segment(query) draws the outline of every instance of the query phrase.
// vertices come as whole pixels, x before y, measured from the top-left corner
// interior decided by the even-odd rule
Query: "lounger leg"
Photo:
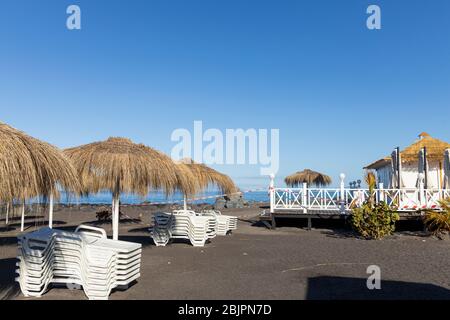
[[[120,285],[116,287],[117,290],[124,291],[129,289],[129,285]]]

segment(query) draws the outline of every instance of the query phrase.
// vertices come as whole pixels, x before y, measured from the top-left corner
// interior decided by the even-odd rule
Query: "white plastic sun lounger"
[[[141,244],[107,239],[105,230],[83,225],[77,228],[75,232],[69,232],[45,228],[19,237],[17,271],[18,276],[15,280],[19,283],[22,293],[26,296],[38,297],[46,292],[50,284],[54,283],[67,284],[76,284],[81,286],[89,299],[107,299],[113,289],[119,286],[124,287],[140,277],[141,251]]]
[[[209,210],[198,213],[188,210],[177,210],[172,213],[156,213],[153,217],[153,227],[150,234],[153,239],[156,246],[165,246],[169,243],[170,239],[175,239],[180,238],[189,240],[193,246],[204,246],[206,241],[211,239],[219,235],[224,236],[237,229],[237,217],[232,216],[222,215],[220,211]]]
[[[201,212],[201,214],[214,216],[217,220],[217,234],[221,236],[224,236],[228,234],[232,233],[232,231],[237,230],[237,224],[238,220],[236,216],[222,215],[221,211],[213,210],[205,210]]]
[[[204,246],[207,240],[208,240],[216,236],[215,227],[215,220],[210,217],[203,217],[191,212],[177,212],[171,213],[156,213],[153,218],[154,226],[150,235],[153,239],[156,246],[163,246],[167,245],[170,239],[188,239],[193,246]]]
[[[216,232],[217,226],[217,222],[214,216],[209,216],[197,213],[193,211],[189,210],[177,210],[173,211],[174,216],[179,216],[188,215],[192,217],[208,217],[207,222],[207,235],[208,239],[212,239],[216,237],[217,233]]]

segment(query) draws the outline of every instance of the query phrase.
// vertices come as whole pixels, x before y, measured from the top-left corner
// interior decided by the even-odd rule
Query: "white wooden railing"
[[[323,210],[348,210],[360,206],[369,196],[369,189],[345,189],[342,195],[339,189],[315,188],[308,188],[305,190],[297,188],[275,188],[270,192],[273,192],[273,200],[271,205],[271,209],[276,210],[301,210],[305,209],[310,210],[318,209]],[[422,192],[418,189],[375,189],[372,194],[376,203],[383,201],[397,210],[402,211],[413,211],[423,209],[439,209],[439,201],[450,197],[450,190],[436,189],[426,189]]]
[[[300,211],[306,212],[316,210],[345,212],[352,209],[360,206],[371,196],[368,189],[358,189],[344,188],[342,184],[340,188],[310,188],[305,184],[300,188],[275,188],[272,181],[269,192],[270,196],[270,208],[271,212],[287,210]],[[440,210],[439,201],[450,198],[450,189],[429,189],[419,188],[385,189],[381,183],[379,188],[374,190],[372,195],[376,203],[383,201],[396,211],[416,211],[426,209]]]

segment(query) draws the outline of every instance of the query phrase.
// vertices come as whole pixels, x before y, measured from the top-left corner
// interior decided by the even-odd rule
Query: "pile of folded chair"
[[[24,296],[39,297],[46,292],[50,284],[64,284],[70,287],[81,286],[89,299],[96,299],[106,300],[114,288],[127,288],[129,284],[140,277],[141,253],[141,244],[129,242],[107,239],[105,231],[99,228],[81,225],[73,232],[44,228],[18,237],[19,243],[19,250],[16,274],[20,275],[16,279]]]
[[[204,246],[207,241],[219,235],[226,235],[237,229],[237,217],[221,215],[220,211],[206,211],[199,213],[187,210],[178,210],[171,213],[156,213],[153,217],[153,227],[150,234],[156,246],[166,246],[171,239],[188,239],[193,246]]]
[[[234,216],[222,215],[220,211],[214,210],[205,210],[201,212],[201,214],[207,216],[205,215],[211,216],[216,218],[217,226],[217,227],[216,231],[217,235],[224,236],[228,234],[237,229],[237,223],[238,219]]]

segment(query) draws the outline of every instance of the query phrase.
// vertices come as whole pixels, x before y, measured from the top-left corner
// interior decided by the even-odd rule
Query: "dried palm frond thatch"
[[[222,193],[227,194],[231,194],[237,192],[238,189],[235,185],[233,181],[230,177],[215,170],[203,164],[196,163],[191,159],[183,159],[179,162],[179,166],[183,168],[187,168],[191,173],[193,175],[196,186],[196,191],[198,192],[205,189],[209,186],[214,185],[220,189]]]
[[[113,195],[112,209],[113,223],[113,239],[118,240],[120,204],[119,199],[121,193],[132,193],[146,196],[150,190],[162,190],[168,195],[178,189],[187,195],[195,193],[195,182],[190,172],[176,165],[171,158],[156,150],[142,144],[136,144],[126,138],[112,137],[104,141],[96,142],[65,150],[64,152],[71,160],[78,172],[83,188],[84,193],[96,193],[103,190],[111,191]]]
[[[445,150],[450,148],[450,144],[446,142],[432,137],[426,132],[422,132],[417,140],[412,144],[400,152],[401,158],[403,163],[418,163],[418,155],[419,151],[426,147],[427,153],[427,161],[442,161],[444,158],[444,154]],[[376,161],[372,163],[365,167],[365,169],[376,169],[389,163],[392,157],[389,156],[382,159]]]
[[[300,172],[297,172],[285,178],[285,184],[291,187],[297,186],[303,183],[307,183],[308,185],[323,186],[328,185],[332,183],[332,179],[327,175],[308,169],[306,169]]]
[[[188,176],[189,172],[184,172],[166,155],[156,150],[142,144],[136,144],[126,138],[112,137],[104,141],[96,142],[64,150],[64,152],[72,162],[78,172],[85,193],[96,193],[103,190],[119,193],[134,193],[145,197],[150,190],[162,190],[168,195],[178,189],[184,193],[192,194],[196,191],[192,176]]]
[[[436,160],[442,160],[444,153],[446,149],[450,148],[450,144],[438,139],[432,137],[426,133],[422,133],[420,136],[420,139],[416,140],[413,144],[405,148],[401,153],[402,159],[406,162],[416,162],[418,158],[417,155],[420,150],[426,147],[427,151],[427,158],[429,161]]]
[[[47,143],[34,138],[19,130],[0,122],[0,200],[7,202],[15,200],[23,200],[41,196],[47,197],[51,195],[59,197],[58,186],[59,186],[70,192],[78,193],[80,190],[80,184],[75,169],[59,149]]]

